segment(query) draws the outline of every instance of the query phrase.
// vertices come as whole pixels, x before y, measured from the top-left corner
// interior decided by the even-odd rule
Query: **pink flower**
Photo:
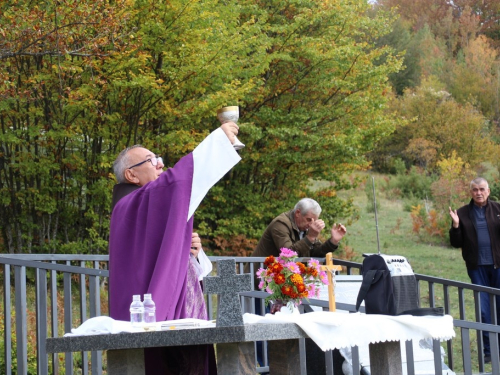
[[[319,275],[322,283],[326,285],[328,285],[329,284],[328,279],[326,272],[322,271],[321,271]]]
[[[298,274],[300,273],[300,269],[298,265],[294,262],[289,262],[285,264],[285,267],[289,269],[292,272]]]
[[[280,257],[284,257],[289,258],[295,257],[298,255],[297,252],[294,251],[287,248],[281,248],[280,251]]]
[[[313,267],[317,269],[319,272],[319,261],[316,259],[310,259],[308,263],[309,268],[310,267]]]
[[[266,271],[265,269],[261,268],[260,267],[256,273],[257,277],[259,277],[260,278],[263,272],[264,274]]]
[[[264,286],[264,281],[260,281],[260,282],[258,286],[259,289],[262,289]]]
[[[316,292],[316,288],[314,284],[310,284],[307,288],[308,292],[308,297],[314,297]]]

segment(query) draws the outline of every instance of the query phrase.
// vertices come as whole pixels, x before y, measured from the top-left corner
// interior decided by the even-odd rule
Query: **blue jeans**
[[[500,269],[495,269],[493,265],[478,266],[477,270],[467,270],[469,276],[473,284],[478,285],[496,288],[500,288]],[[491,324],[491,315],[489,295],[485,292],[480,292],[481,314],[481,322]],[[486,356],[490,356],[490,351],[489,332],[483,332],[484,354]],[[500,324],[500,296],[496,296],[497,324]]]

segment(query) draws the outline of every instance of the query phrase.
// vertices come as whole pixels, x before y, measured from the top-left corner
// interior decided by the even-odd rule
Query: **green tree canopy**
[[[393,20],[382,12],[369,16],[370,7],[364,0],[332,1],[182,1],[118,0],[107,2],[62,0],[58,2],[11,0],[1,4],[0,34],[6,37],[0,43],[0,154],[1,226],[6,252],[106,251],[112,186],[111,162],[124,147],[139,143],[162,155],[170,166],[218,126],[215,114],[217,108],[226,105],[240,105],[241,140],[248,146],[242,151],[243,161],[213,189],[196,214],[196,225],[201,234],[213,239],[258,238],[267,222],[280,211],[289,208],[302,196],[309,195],[319,199],[327,219],[349,214],[349,203],[336,198],[336,190],[349,187],[344,174],[370,166],[363,154],[394,129],[394,122],[384,111],[390,89],[387,76],[400,68],[402,62],[394,57],[390,48],[376,45],[376,39],[389,31]],[[330,187],[313,191],[307,190],[318,180],[332,181]]]

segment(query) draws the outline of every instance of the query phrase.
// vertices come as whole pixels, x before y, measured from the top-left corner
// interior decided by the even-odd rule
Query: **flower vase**
[[[270,313],[273,314],[282,310],[280,309],[285,305],[281,299],[276,299],[278,300],[271,301],[270,309]]]
[[[282,300],[279,299],[274,301],[271,304],[270,313],[273,314],[279,312],[283,314],[289,314],[300,313],[297,307],[293,301],[288,301],[286,302]]]

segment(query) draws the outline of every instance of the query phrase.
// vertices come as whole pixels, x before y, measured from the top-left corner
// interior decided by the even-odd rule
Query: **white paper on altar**
[[[349,314],[337,312],[322,311],[303,314],[266,314],[264,317],[252,314],[243,314],[244,324],[287,323],[294,323],[304,330],[309,337],[324,351],[387,341],[394,341],[419,340],[429,338],[444,341],[455,337],[453,326],[453,319],[450,315],[417,317],[409,315],[394,316],[356,313]]]
[[[133,327],[129,321],[122,321],[113,319],[107,316],[98,316],[87,320],[77,328],[71,329],[71,333],[66,333],[63,337],[72,336],[94,335],[107,334],[114,334],[130,332],[144,332],[144,328],[139,328]],[[199,328],[215,326],[214,322],[200,319],[189,318],[184,319],[156,322],[156,330],[161,330],[162,325],[168,323],[169,326],[180,328],[188,323],[196,324]]]

